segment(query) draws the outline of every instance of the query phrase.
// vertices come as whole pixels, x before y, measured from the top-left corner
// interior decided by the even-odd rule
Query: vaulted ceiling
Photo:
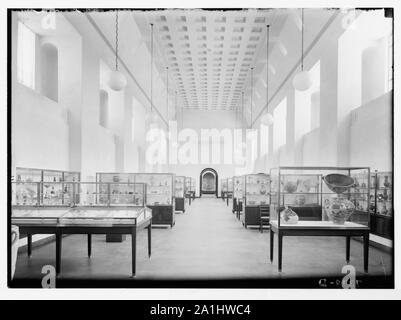
[[[267,25],[275,24],[270,33],[271,38],[277,38],[288,14],[283,11],[273,10],[208,11],[202,10],[164,10],[166,11],[142,12],[135,12],[134,17],[143,35],[149,41],[151,28],[150,24],[153,23],[154,42],[159,54],[159,64],[168,67],[177,91],[185,108],[206,110],[210,109],[235,110],[239,104],[248,79],[260,53],[261,47],[265,44]]]
[[[167,66],[170,100],[176,95],[180,109],[201,110],[242,110],[249,123],[256,118],[251,116],[260,114],[265,106],[267,90],[270,98],[292,75],[294,68],[299,68],[301,55],[301,32],[302,28],[301,9],[266,9],[210,10],[188,9],[142,10],[119,10],[119,55],[140,83],[144,84],[150,83],[150,60],[139,58],[145,56],[144,51],[150,52],[151,44],[151,24],[153,24],[154,56],[154,66],[157,70],[157,81],[167,83]],[[304,9],[304,49],[313,46],[318,35],[339,9]],[[86,15],[91,17],[107,41],[114,47],[115,39],[115,13],[111,11],[92,11]],[[266,25],[270,25],[269,65],[267,68],[267,29]],[[305,68],[310,68],[315,58],[306,57]],[[156,85],[154,95],[164,95]],[[144,91],[149,92],[145,84]]]

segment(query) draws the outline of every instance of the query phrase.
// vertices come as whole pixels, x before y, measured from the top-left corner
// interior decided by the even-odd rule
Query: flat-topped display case
[[[273,248],[274,234],[278,234],[279,242],[279,270],[281,270],[282,248],[282,236],[346,236],[346,257],[349,262],[350,237],[362,237],[364,245],[364,268],[367,272],[370,219],[369,207],[370,185],[370,168],[366,167],[279,167],[270,170],[270,177],[271,181],[270,194],[271,260],[273,255]],[[367,188],[360,188],[361,184]]]
[[[260,206],[269,206],[270,202],[270,178],[268,174],[258,173],[260,174],[249,174],[245,176],[244,195],[244,213],[241,220],[245,227],[252,225],[260,226],[260,217],[259,210]]]
[[[371,233],[393,241],[394,235],[393,200],[393,173],[388,171],[387,172],[375,171],[371,174],[370,204],[369,208],[371,215]],[[359,184],[359,190],[367,187],[363,184]]]
[[[152,209],[152,225],[168,225],[173,226],[175,222],[174,216],[175,208],[175,183],[174,174],[168,173],[108,173],[102,172],[96,174],[96,182],[114,182],[137,183],[144,183],[146,186],[146,194],[145,199],[146,206]]]
[[[108,203],[108,205],[91,203],[93,199],[94,203],[98,197],[96,190],[100,190],[93,183],[89,184],[71,182],[73,190],[80,190],[81,199],[85,198],[84,195],[91,194],[92,200],[74,205],[73,207],[63,206],[55,206],[37,205],[33,206],[21,205],[13,205],[12,210],[11,223],[19,227],[20,232],[27,235],[28,252],[28,256],[32,256],[32,235],[37,234],[54,234],[56,238],[56,272],[58,276],[61,272],[62,240],[64,234],[83,234],[87,235],[88,258],[92,256],[92,234],[106,234],[106,236],[119,236],[131,234],[132,262],[132,276],[136,275],[136,235],[139,230],[146,228],[148,229],[148,255],[151,256],[151,238],[152,210],[141,205],[136,205],[134,201],[126,201],[132,203],[124,206],[118,206]],[[144,185],[135,185],[136,190],[141,189],[144,195]],[[88,186],[90,193],[86,193],[87,189]]]
[[[175,211],[177,211],[185,213],[185,202],[186,186],[185,181],[186,177],[184,176],[175,176]]]
[[[232,212],[236,214],[237,219],[240,219],[241,212],[243,209],[244,186],[245,182],[245,177],[243,176],[235,176],[232,178],[233,184],[233,205]]]

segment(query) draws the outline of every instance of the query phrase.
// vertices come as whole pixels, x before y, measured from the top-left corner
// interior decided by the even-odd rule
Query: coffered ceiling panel
[[[133,16],[145,38],[149,42],[152,22],[154,33],[154,44],[159,54],[159,67],[168,66],[174,84],[184,108],[206,110],[235,110],[240,102],[242,93],[246,88],[251,74],[250,70],[255,67],[262,46],[266,44],[266,25],[274,22],[276,26],[271,32],[271,37],[278,37],[280,29],[286,19],[286,13],[275,10],[248,10],[226,11],[186,10],[164,10],[151,12],[134,12]],[[253,76],[257,76],[256,69]]]

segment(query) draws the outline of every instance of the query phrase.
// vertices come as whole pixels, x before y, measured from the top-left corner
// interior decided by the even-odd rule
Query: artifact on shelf
[[[287,181],[284,186],[284,191],[288,193],[294,193],[297,189],[297,184],[291,181]]]
[[[329,174],[325,176],[324,175],[323,180],[329,189],[334,192],[338,194],[342,193],[346,191],[351,187],[355,185],[355,182],[353,178],[349,176],[341,174]]]
[[[283,222],[287,224],[297,224],[299,220],[299,218],[295,211],[288,207],[284,207],[286,208],[280,212],[280,217]]]
[[[355,180],[351,177],[346,175],[340,174],[329,174],[325,176],[324,175],[323,180],[329,189],[338,195],[325,200],[324,206],[324,210],[330,220],[335,224],[344,224],[346,220],[348,220],[353,213],[355,209],[355,205],[349,200],[339,195],[355,185]]]
[[[306,203],[306,199],[305,195],[296,195],[294,203],[295,205],[300,206],[304,205]]]

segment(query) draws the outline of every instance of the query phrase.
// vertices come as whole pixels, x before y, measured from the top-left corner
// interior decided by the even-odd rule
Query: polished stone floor
[[[256,229],[245,229],[231,212],[231,202],[229,207],[221,199],[209,197],[195,200],[185,213],[176,215],[176,225],[172,228],[153,228],[152,233],[152,257],[148,260],[146,232],[141,232],[137,238],[137,279],[232,279],[255,278],[275,278],[337,276],[341,275],[341,270],[345,262],[345,239],[333,237],[292,237],[284,238],[283,247],[283,270],[280,274],[277,270],[277,259],[271,264],[268,258],[269,244],[269,230],[261,233]],[[105,236],[93,236],[92,258],[87,257],[86,235],[73,235],[63,238],[62,269],[62,278],[98,278],[117,279],[129,277],[131,269],[131,248],[129,235],[123,243],[105,243]],[[15,278],[42,278],[41,269],[43,265],[55,265],[55,243],[50,243],[34,249],[32,257],[28,258],[26,253],[22,252],[18,256]],[[390,254],[370,247],[369,275],[389,276],[392,272],[392,260]],[[351,263],[356,269],[358,274],[363,274],[362,243],[353,240],[351,244]]]

